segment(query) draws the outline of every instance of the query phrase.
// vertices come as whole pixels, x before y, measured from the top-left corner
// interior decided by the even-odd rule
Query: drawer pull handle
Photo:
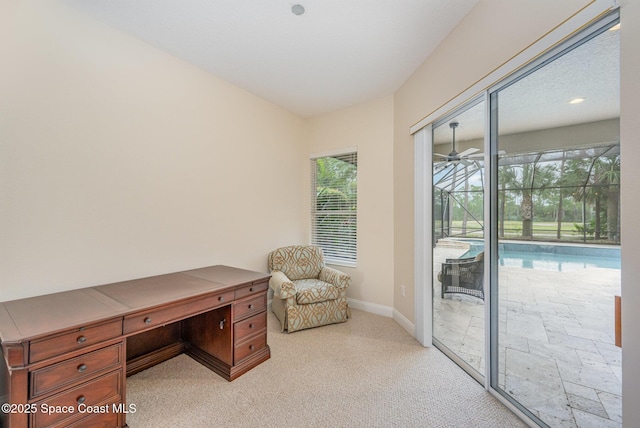
[[[77,369],[80,373],[84,372],[87,368],[88,367],[84,364],[80,364],[82,365],[79,365]]]
[[[150,324],[152,321],[153,320],[149,317],[147,317],[144,319],[144,323],[146,324]]]
[[[248,309],[253,309],[253,305],[251,304],[249,304],[248,307]]]
[[[221,296],[217,299],[221,302],[225,301],[224,300],[224,296]]]
[[[249,349],[253,351],[255,348],[255,347],[253,344],[249,346]]]
[[[80,395],[82,396],[78,397],[77,402],[78,404],[82,404],[86,401],[86,397],[84,395]]]
[[[251,323],[249,325],[250,330],[251,329],[255,326]]]
[[[224,319],[219,322],[219,326],[220,330],[224,330],[224,325],[226,321],[226,319]]]
[[[77,343],[81,344],[85,343],[87,339],[86,338],[85,336],[80,336],[79,338],[78,336]]]
[[[249,291],[252,292],[254,291],[254,288],[252,287],[250,287]]]

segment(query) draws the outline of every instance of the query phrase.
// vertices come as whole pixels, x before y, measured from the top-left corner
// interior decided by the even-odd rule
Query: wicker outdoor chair
[[[442,263],[442,270],[438,275],[438,279],[442,284],[441,293],[441,297],[444,298],[446,294],[465,294],[484,299],[484,253],[482,252],[475,257],[458,259],[446,259],[446,263]]]

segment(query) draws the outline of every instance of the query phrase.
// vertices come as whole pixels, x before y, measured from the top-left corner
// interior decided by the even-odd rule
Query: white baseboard
[[[351,308],[391,318],[393,318],[394,309],[391,307],[358,300],[356,299],[348,298],[348,303]]]
[[[395,309],[393,309],[393,319],[404,329],[413,337],[415,337],[415,325],[412,323],[403,315]]]
[[[372,303],[350,298],[347,299],[350,307],[357,310],[361,310],[370,313],[391,318],[395,321],[413,337],[415,333],[415,325],[412,323],[403,315],[395,309],[391,307]],[[270,310],[272,300],[268,300],[268,310]]]
[[[349,298],[347,299],[351,308],[387,317],[391,318],[395,321],[413,337],[415,333],[415,325],[412,323],[403,315],[395,309],[391,307],[372,303]]]

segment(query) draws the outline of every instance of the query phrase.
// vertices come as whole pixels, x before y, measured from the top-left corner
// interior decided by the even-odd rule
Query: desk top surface
[[[217,292],[269,278],[269,274],[220,265],[174,273],[61,292],[0,303],[0,339],[4,342],[22,341],[89,323],[96,322],[204,294]]]

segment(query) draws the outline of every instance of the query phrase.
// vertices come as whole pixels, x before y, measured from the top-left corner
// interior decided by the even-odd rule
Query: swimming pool
[[[528,243],[499,243],[499,266],[514,267],[564,272],[569,272],[589,268],[621,269],[620,247],[563,245]],[[482,243],[470,241],[471,249],[462,257],[472,257],[482,251],[484,247]]]

